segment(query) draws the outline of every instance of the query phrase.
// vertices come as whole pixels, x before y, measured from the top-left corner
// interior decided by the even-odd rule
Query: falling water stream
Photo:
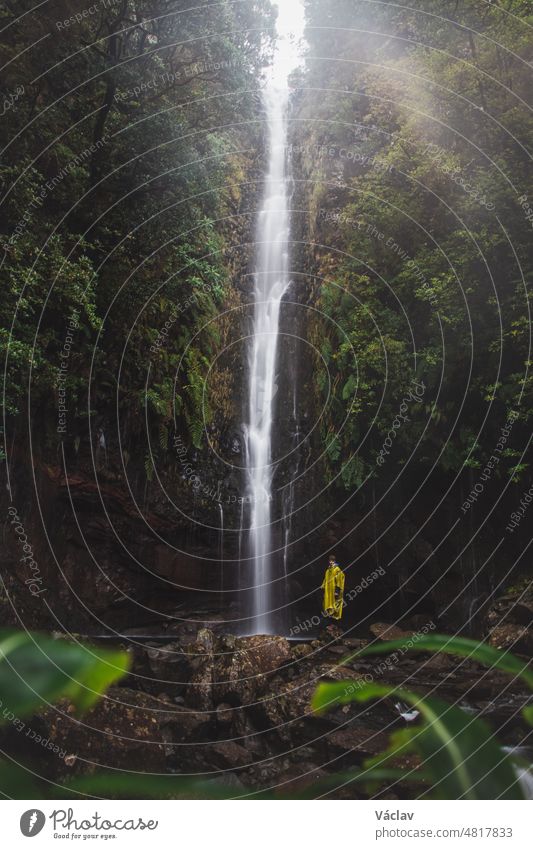
[[[221,606],[224,606],[224,511],[221,503],[219,502],[220,525],[219,544],[220,577],[220,584]]]
[[[263,95],[263,100],[268,132],[268,165],[261,209],[258,217],[256,238],[257,248],[252,336],[249,352],[249,402],[246,447],[247,480],[250,509],[249,553],[252,569],[251,633],[271,634],[276,631],[273,594],[274,568],[272,530],[272,492],[273,464],[272,443],[279,327],[281,301],[289,286],[289,248],[290,234],[289,191],[290,179],[287,154],[288,112],[289,93],[288,78],[297,61],[287,48],[287,41],[281,38]],[[279,6],[278,33],[282,34],[288,22]]]
[[[248,479],[251,508],[250,549],[254,571],[253,576],[254,589],[252,610],[253,628],[256,633],[272,633],[272,606],[271,504],[272,500],[272,430],[274,401],[276,390],[276,359],[278,344],[280,304],[289,284],[288,259],[289,220],[286,156],[286,125],[287,93],[271,85],[267,87],[264,97],[269,129],[270,152],[265,194],[258,222],[258,261],[255,279],[253,330],[249,369],[249,422],[247,431]]]

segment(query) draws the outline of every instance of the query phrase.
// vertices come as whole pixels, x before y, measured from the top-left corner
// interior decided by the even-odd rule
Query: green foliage
[[[129,656],[123,651],[102,650],[77,643],[70,643],[63,639],[53,639],[40,634],[3,630],[0,634],[0,696],[4,711],[0,719],[4,723],[10,711],[17,717],[31,715],[42,707],[63,697],[68,698],[81,712],[89,709],[109,686],[123,676],[129,667]]]
[[[7,368],[7,413],[24,416],[29,383],[33,407],[53,415],[68,320],[75,310],[80,315],[62,385],[67,394],[69,430],[87,413],[89,373],[92,382],[91,407],[100,411],[112,408],[120,369],[119,409],[132,445],[143,439],[145,407],[155,435],[176,413],[184,430],[190,421],[198,443],[197,374],[188,375],[186,368],[217,352],[216,324],[208,324],[227,296],[229,221],[240,205],[249,153],[258,147],[257,102],[253,94],[272,35],[273,10],[269,2],[224,3],[194,8],[184,0],[126,0],[113,9],[103,4],[74,25],[57,32],[58,10],[45,4],[36,16],[28,0],[0,10],[3,27],[9,26],[9,41],[3,44],[3,90],[12,91],[22,82],[27,94],[5,115],[0,129],[2,204],[0,283],[4,295],[0,307],[0,352]],[[151,349],[170,319],[171,326],[163,344]],[[190,344],[193,352],[184,363],[181,359]],[[144,391],[148,363],[151,381]]]
[[[356,449],[365,476],[379,476],[385,485],[396,478],[415,445],[422,439],[417,463],[444,475],[460,472],[465,464],[482,468],[491,453],[510,408],[520,409],[524,425],[533,415],[532,383],[526,375],[529,345],[528,298],[522,279],[529,280],[533,272],[530,235],[517,195],[533,196],[532,173],[521,145],[533,132],[532,114],[519,101],[527,101],[530,82],[528,34],[532,19],[531,5],[518,2],[509,7],[481,2],[451,4],[443,0],[418,0],[408,6],[352,0],[306,0],[309,48],[297,130],[308,152],[301,156],[311,212],[311,228],[321,285],[318,307],[328,320],[320,319],[316,330],[336,393],[323,420],[323,435],[340,431],[339,450],[328,457],[335,475]],[[385,467],[376,469],[376,454],[393,421],[410,380],[417,376],[427,384],[427,400],[436,401],[430,420],[420,405],[409,410],[409,426],[400,429]],[[527,465],[503,456],[493,477],[520,479],[527,473]],[[449,433],[464,391],[471,360],[472,370],[467,402],[461,412],[461,432]],[[483,423],[483,443],[477,446],[475,461],[469,460],[470,434],[477,434]],[[355,477],[340,475],[346,489],[354,489]],[[374,437],[359,444],[372,421]],[[317,388],[324,403],[329,386],[324,382]],[[322,144],[333,154],[315,154]],[[491,418],[483,422],[491,403]]]
[[[187,414],[188,425],[193,444],[197,448],[201,448],[205,425],[209,422],[212,415],[208,405],[205,385],[209,362],[207,358],[203,356],[195,349],[191,349],[187,357],[188,386],[184,387],[190,402]]]
[[[0,761],[0,789],[11,799],[81,799],[91,797],[110,799],[228,799],[240,794],[231,791],[224,783],[215,779],[203,780],[172,775],[158,776],[121,772],[102,771],[94,774],[70,779],[62,783],[51,784],[37,777],[29,769],[10,763]]]
[[[9,723],[14,718],[31,716],[43,708],[61,699],[68,699],[81,713],[90,709],[113,683],[122,678],[130,666],[130,656],[124,651],[99,649],[78,643],[71,643],[61,638],[53,639],[42,634],[3,630],[0,634],[0,723]],[[22,799],[56,798],[67,799],[98,795],[110,798],[226,798],[230,795],[225,787],[214,781],[202,781],[174,776],[162,777],[150,777],[125,773],[105,772],[70,780],[63,784],[51,784],[41,780],[22,766],[0,761],[0,790],[11,798]]]
[[[407,752],[414,752],[419,756],[430,779],[434,797],[442,799],[466,799],[470,800],[498,798],[517,799],[523,798],[509,757],[503,753],[485,723],[435,697],[420,697],[405,690],[374,683],[366,684],[354,692],[349,692],[349,682],[319,685],[313,700],[313,709],[320,711],[337,704],[344,704],[355,701],[362,702],[394,695],[420,712],[422,723],[417,727],[403,729],[391,735],[390,749],[370,762],[368,766],[381,766]]]
[[[430,783],[425,793],[441,799],[491,799],[495,798],[522,799],[523,793],[517,779],[517,761],[502,750],[494,736],[483,720],[473,717],[461,709],[433,696],[420,696],[404,689],[383,684],[340,681],[333,683],[321,683],[315,692],[312,702],[313,709],[319,713],[335,706],[393,696],[412,706],[421,715],[415,726],[392,733],[387,751],[367,761],[365,770],[355,775],[354,780],[367,781],[372,779],[372,770],[385,768],[402,754],[415,752],[421,759],[422,773],[411,773],[410,779]],[[530,668],[508,652],[502,652],[482,643],[469,639],[435,634],[420,637],[412,647],[416,651],[444,652],[473,660],[492,669],[496,668],[522,678],[533,692],[533,673]],[[371,645],[357,653],[357,657],[386,653],[393,654],[396,649],[405,650],[405,642],[398,640]],[[526,707],[523,716],[533,725],[533,708]],[[382,779],[391,777],[384,772]]]
[[[452,637],[436,634],[418,636],[415,645],[416,650],[448,654],[461,657],[475,661],[491,669],[499,669],[523,680],[533,692],[533,669],[527,664],[521,661],[509,652],[503,652],[485,643],[463,637]],[[384,643],[376,643],[361,650],[353,656],[367,656],[379,654],[388,654],[392,651],[405,647],[405,640],[397,640]]]

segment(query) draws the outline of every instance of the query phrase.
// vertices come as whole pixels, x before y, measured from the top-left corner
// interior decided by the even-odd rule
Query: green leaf
[[[528,706],[523,709],[522,713],[527,722],[531,725],[533,725],[533,706]]]
[[[123,772],[119,773],[103,770],[93,775],[86,775],[70,779],[64,783],[50,782],[35,776],[30,770],[8,761],[0,761],[0,794],[15,799],[78,799],[89,796],[101,798],[134,799],[228,799],[237,798],[254,793],[239,786],[235,787],[219,778],[203,779],[172,775],[161,775],[157,776]]]
[[[422,698],[408,691],[376,683],[354,686],[352,681],[319,684],[312,701],[314,711],[323,711],[330,707],[355,701],[360,702],[393,695],[419,710],[422,724],[411,729],[405,729],[393,736],[393,746],[385,753],[372,760],[371,765],[382,765],[407,749],[413,751],[420,756],[424,770],[430,775],[434,797],[445,799],[522,799],[523,795],[510,758],[502,751],[484,722],[467,714],[459,708],[451,706],[437,698]]]
[[[496,649],[482,642],[462,637],[453,637],[437,634],[432,634],[411,639],[413,644],[406,650],[438,652],[464,657],[477,662],[489,668],[496,668],[521,678],[533,689],[533,669],[510,653]],[[358,657],[379,654],[387,654],[398,649],[406,649],[406,640],[399,639],[373,645],[356,652],[352,657]]]
[[[63,697],[69,698],[80,712],[89,709],[110,685],[123,676],[129,667],[129,657],[126,652],[98,649],[82,644],[26,632],[2,631],[0,635],[0,694],[3,710],[0,722],[9,721],[9,712],[18,717],[32,714],[46,703],[51,703]]]
[[[352,783],[363,784],[366,792],[373,793],[381,786],[385,784],[400,781],[404,782],[406,778],[405,770],[389,767],[368,766],[363,769],[337,773],[320,779],[307,788],[298,792],[296,798],[294,795],[290,797],[299,799],[316,798],[323,793],[343,788]],[[427,777],[420,769],[410,775],[408,780],[412,783],[429,783]]]
[[[94,775],[84,776],[70,780],[64,787],[65,796],[93,795],[104,798],[148,799],[146,798],[163,799],[179,798],[186,799],[229,799],[241,796],[247,792],[241,787],[232,786],[219,779],[204,780],[176,775],[156,776],[138,774],[101,772]]]
[[[317,794],[333,790],[342,785],[354,782],[375,786],[404,778],[406,773],[399,769],[375,767],[340,773],[322,778],[317,782],[313,782],[311,786],[289,794],[285,794],[282,787],[275,791],[236,787],[226,784],[220,779],[199,779],[177,776],[148,776],[136,774],[99,773],[70,780],[65,786],[65,792],[75,795],[86,794],[100,796],[107,798],[138,798],[233,799],[238,798],[253,799],[296,799],[315,798]],[[423,781],[425,776],[421,773],[413,777],[414,781]]]
[[[46,785],[36,777],[32,770],[23,767],[11,761],[0,761],[0,793],[4,796],[10,799],[41,799],[46,798],[47,792]]]

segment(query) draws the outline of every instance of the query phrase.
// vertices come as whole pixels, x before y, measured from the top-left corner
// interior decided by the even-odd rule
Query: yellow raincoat
[[[321,588],[324,590],[324,595],[323,608],[326,615],[336,619],[340,619],[342,615],[343,603],[343,595],[345,580],[345,576],[343,572],[337,564],[328,565]],[[336,588],[340,590],[337,597],[335,592]]]

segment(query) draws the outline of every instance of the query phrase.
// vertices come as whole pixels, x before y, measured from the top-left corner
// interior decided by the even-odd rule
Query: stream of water
[[[279,41],[263,95],[263,101],[268,132],[267,140],[268,162],[263,198],[257,224],[256,242],[257,247],[252,337],[249,352],[248,421],[246,431],[246,461],[248,493],[251,505],[250,516],[249,550],[252,566],[251,632],[265,634],[276,633],[274,593],[275,570],[272,533],[273,427],[276,391],[276,372],[281,301],[289,286],[290,200],[290,179],[287,152],[289,91],[288,76],[298,62],[288,37],[295,21],[293,8],[291,19],[280,4],[278,24]],[[299,3],[294,3],[297,12],[301,8]]]

